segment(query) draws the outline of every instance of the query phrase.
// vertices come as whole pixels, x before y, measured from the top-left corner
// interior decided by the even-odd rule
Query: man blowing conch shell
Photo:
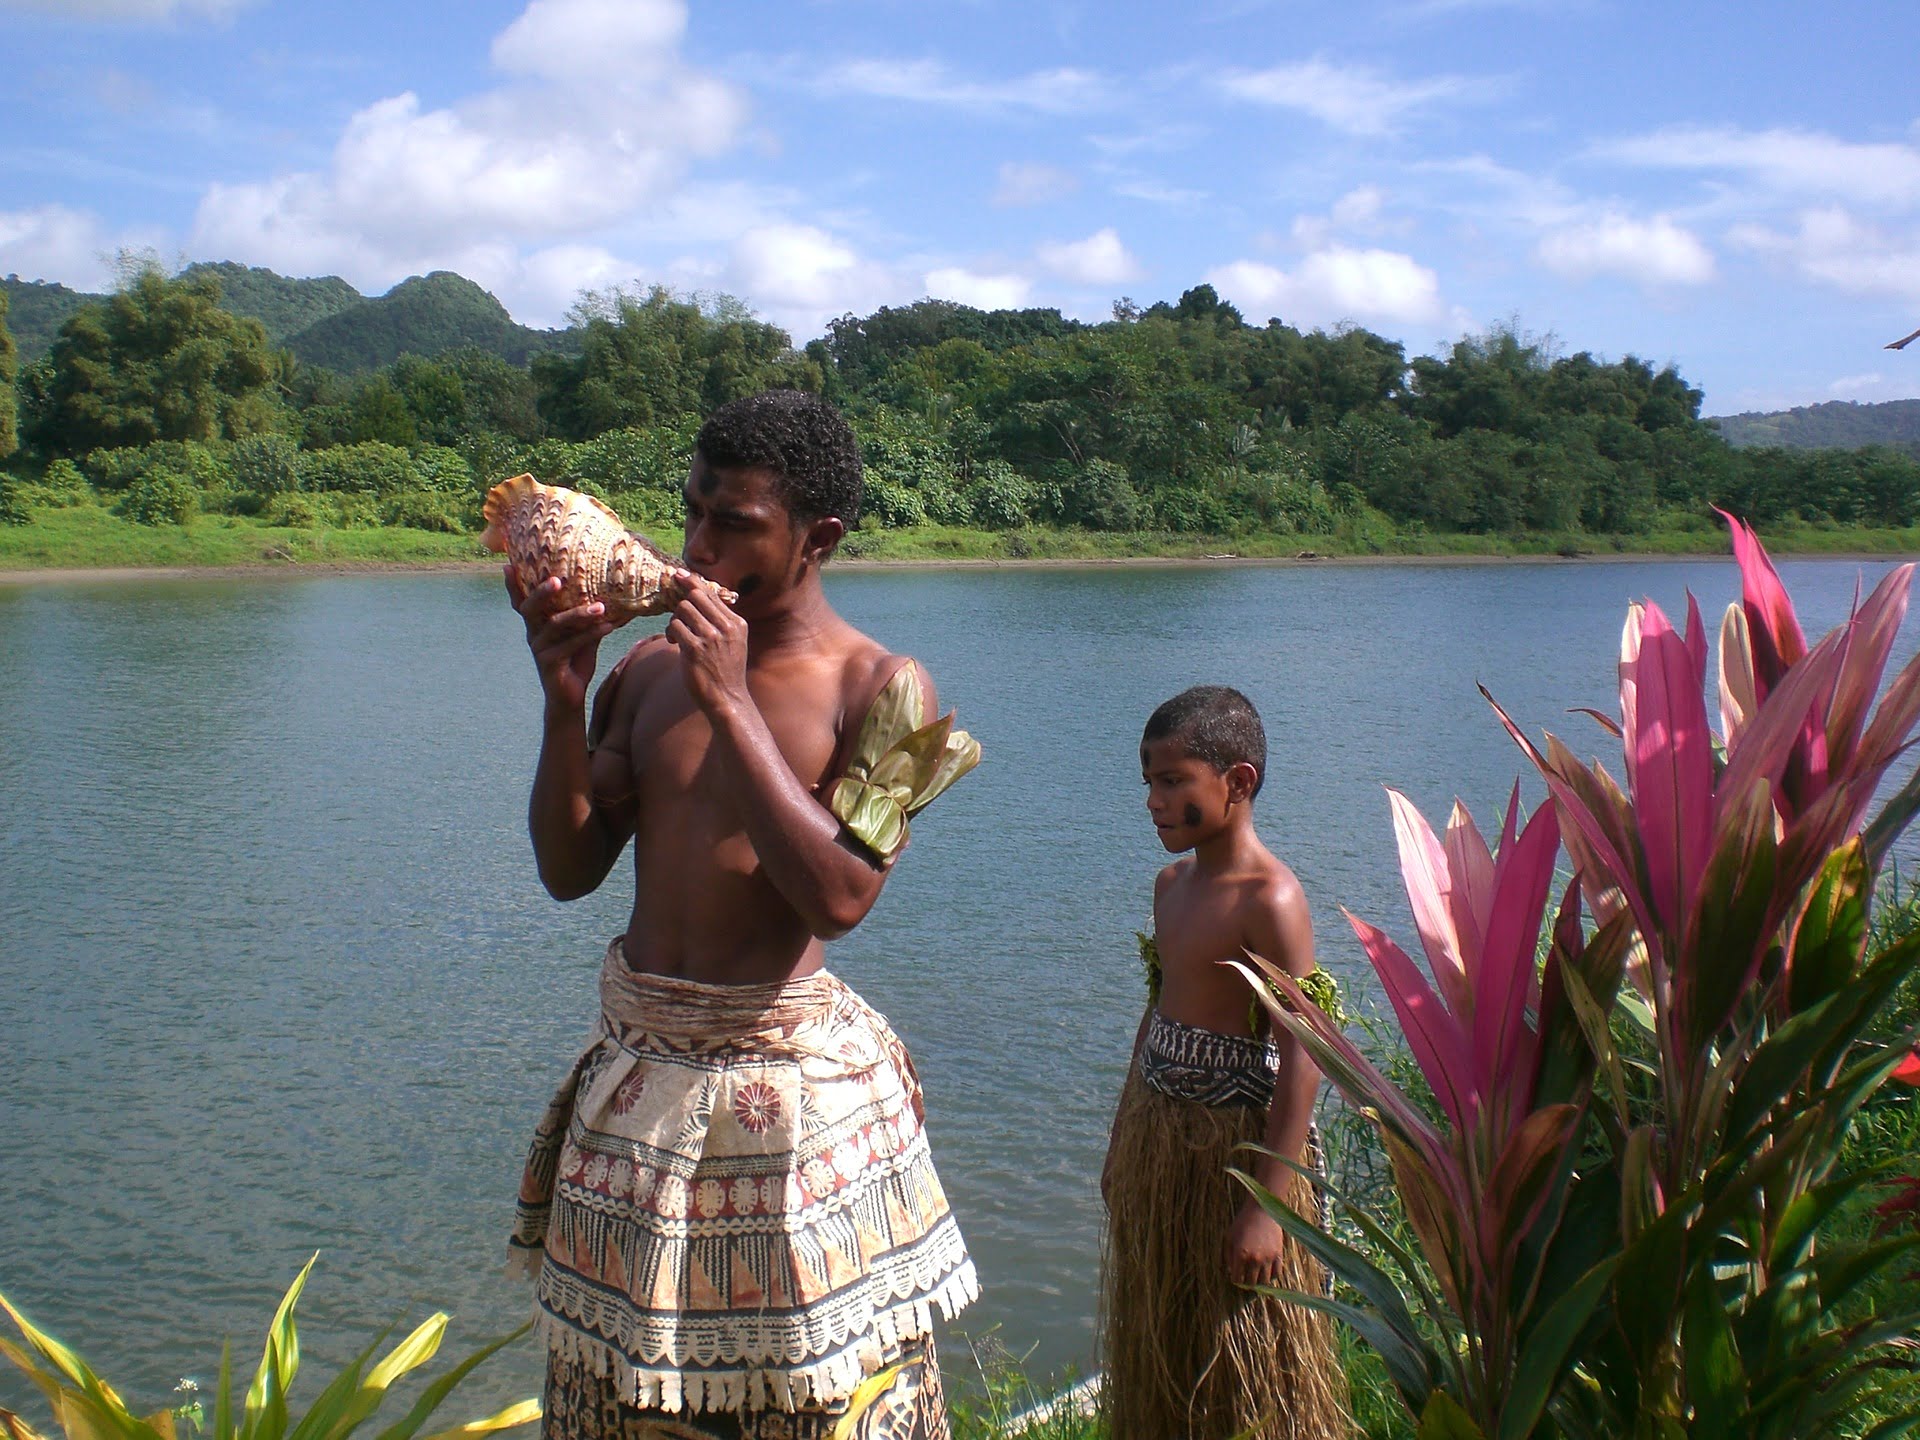
[[[828,606],[819,571],[859,512],[863,482],[855,437],[834,408],[799,392],[770,392],[724,406],[702,428],[685,488],[687,581],[664,634],[641,640],[611,670],[586,713],[599,642],[625,617],[595,599],[571,604],[558,574],[527,585],[512,564],[506,580],[540,675],[546,711],[528,818],[540,877],[557,900],[595,891],[632,840],[636,894],[625,934],[610,943],[601,971],[599,1030],[557,1092],[530,1146],[513,1241],[517,1258],[537,1270],[537,1328],[547,1344],[546,1436],[827,1437],[865,1380],[855,1435],[945,1438],[948,1428],[930,1330],[977,1295],[974,1270],[928,1154],[918,1078],[887,1021],[824,968],[823,942],[851,931],[874,905],[915,812],[978,761],[978,745],[936,713],[932,682],[919,667],[851,627]]]

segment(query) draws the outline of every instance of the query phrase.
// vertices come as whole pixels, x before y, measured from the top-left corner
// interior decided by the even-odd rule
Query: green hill
[[[578,337],[569,331],[539,331],[517,324],[497,299],[477,284],[449,271],[406,279],[383,296],[367,298],[340,277],[294,278],[232,262],[197,262],[181,272],[184,278],[209,277],[220,283],[223,309],[261,321],[273,343],[290,349],[304,363],[349,372],[375,370],[408,353],[429,357],[462,347],[477,347],[519,366],[540,351],[578,348]],[[59,284],[8,277],[0,281],[11,303],[8,323],[23,362],[47,356],[64,322],[83,305],[106,298]]]
[[[1792,449],[1852,449],[1881,444],[1920,454],[1920,398],[1876,403],[1830,402],[1778,412],[1752,412],[1708,419],[1734,447],[1776,447]]]
[[[0,280],[9,302],[9,312],[5,323],[14,338],[20,362],[27,363],[40,359],[49,353],[61,327],[69,317],[87,303],[100,298],[53,282],[23,281],[15,274]]]
[[[480,286],[452,272],[439,271],[407,279],[380,298],[364,300],[316,322],[291,337],[288,345],[302,362],[346,372],[365,371],[388,365],[407,352],[429,358],[463,346],[483,349],[519,366],[534,353],[568,346],[568,331],[537,331],[516,323],[496,298]]]
[[[269,269],[247,267],[234,262],[198,262],[181,271],[181,278],[211,277],[221,285],[223,309],[260,320],[273,344],[286,345],[292,337],[330,316],[367,302],[351,284],[336,276],[300,279],[284,277]]]

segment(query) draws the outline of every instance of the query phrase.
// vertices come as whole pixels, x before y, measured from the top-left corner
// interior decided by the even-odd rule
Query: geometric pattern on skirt
[[[767,1410],[698,1417],[639,1409],[622,1400],[613,1381],[550,1351],[543,1395],[542,1440],[831,1440],[848,1407],[844,1401],[827,1409],[798,1413]],[[865,1404],[848,1435],[854,1440],[950,1440],[949,1421],[932,1340],[909,1345],[896,1372],[882,1392]]]
[[[1279,1047],[1270,1039],[1225,1034],[1167,1018],[1157,1008],[1152,1011],[1138,1057],[1143,1081],[1160,1093],[1214,1108],[1239,1105],[1265,1109],[1271,1104],[1280,1058]]]
[[[625,1405],[672,1415],[817,1411],[845,1401],[865,1377],[909,1357],[934,1326],[978,1296],[975,1271],[929,1155],[920,1085],[905,1048],[883,1017],[827,971],[773,986],[712,985],[631,971],[616,938],[601,968],[599,1023],[555,1094],[530,1144],[511,1241],[518,1266],[537,1271],[536,1326],[551,1352],[573,1368],[605,1379]]]

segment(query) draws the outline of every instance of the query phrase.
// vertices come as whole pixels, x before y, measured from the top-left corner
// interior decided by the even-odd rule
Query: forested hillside
[[[518,365],[525,365],[533,354],[568,345],[567,332],[537,331],[517,324],[494,296],[473,282],[450,272],[441,271],[408,279],[380,298],[360,300],[320,319],[289,337],[288,346],[301,362],[348,372],[366,372],[392,363],[406,353],[431,358],[462,347],[481,349]]]
[[[608,496],[634,524],[672,525],[698,420],[724,401],[771,385],[822,391],[853,417],[868,463],[867,529],[947,527],[1001,535],[1005,553],[1029,553],[1031,533],[1118,534],[1234,540],[1328,537],[1332,548],[1363,549],[1439,534],[1552,537],[1552,545],[1704,529],[1716,504],[1763,524],[1902,527],[1920,522],[1920,462],[1886,447],[1815,451],[1735,447],[1699,416],[1700,394],[1673,368],[1552,350],[1506,328],[1460,339],[1439,355],[1408,356],[1398,343],[1359,328],[1304,332],[1277,320],[1252,325],[1204,284],[1144,309],[1123,303],[1106,323],[1082,324],[1045,309],[990,313],[938,300],[843,317],[804,348],[727,297],[697,301],[662,290],[584,296],[569,330],[544,336],[518,328],[487,292],[449,273],[409,281],[381,300],[347,303],[278,344],[262,319],[234,313],[225,286],[287,325],[308,283],[205,265],[171,279],[153,270],[69,315],[47,355],[24,365],[0,403],[17,409],[21,449],[0,492],[0,509],[20,524],[67,505],[94,504],[148,522],[220,513],[291,526],[397,525],[470,532],[485,486],[520,469]]]
[[[462,347],[476,347],[523,366],[536,353],[573,344],[571,331],[538,331],[515,323],[500,302],[478,285],[448,271],[405,280],[383,296],[368,298],[340,277],[292,279],[263,268],[220,262],[191,264],[176,277],[184,281],[207,279],[219,285],[222,307],[238,316],[259,320],[269,340],[308,364],[354,373],[374,370],[409,354],[431,357]],[[32,362],[50,355],[61,326],[84,306],[103,302],[108,297],[75,291],[61,285],[8,278],[0,283],[11,300],[14,336],[23,361]]]
[[[1709,421],[1736,447],[1775,446],[1799,449],[1854,448],[1871,445],[1889,445],[1920,455],[1920,398],[1876,403],[1830,402],[1771,413],[1750,412]],[[1920,386],[1920,369],[1916,370],[1916,384]]]
[[[193,264],[181,272],[180,279],[209,278],[219,283],[222,306],[237,315],[259,320],[271,342],[286,345],[316,323],[369,302],[352,285],[336,276],[292,280],[266,268],[250,268],[231,262]]]
[[[23,281],[16,274],[0,279],[0,291],[6,295],[9,308],[8,323],[20,358],[24,363],[39,359],[49,353],[61,326],[84,305],[99,301],[102,297],[77,291],[56,282]]]

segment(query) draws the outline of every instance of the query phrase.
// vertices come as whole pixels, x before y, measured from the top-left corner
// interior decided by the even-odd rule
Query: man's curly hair
[[[850,532],[857,526],[863,498],[863,473],[858,444],[850,425],[837,409],[814,394],[793,390],[771,390],[730,402],[711,414],[699,431],[695,448],[710,467],[768,469],[776,478],[778,489],[794,520],[803,523],[830,516],[840,519]]]

